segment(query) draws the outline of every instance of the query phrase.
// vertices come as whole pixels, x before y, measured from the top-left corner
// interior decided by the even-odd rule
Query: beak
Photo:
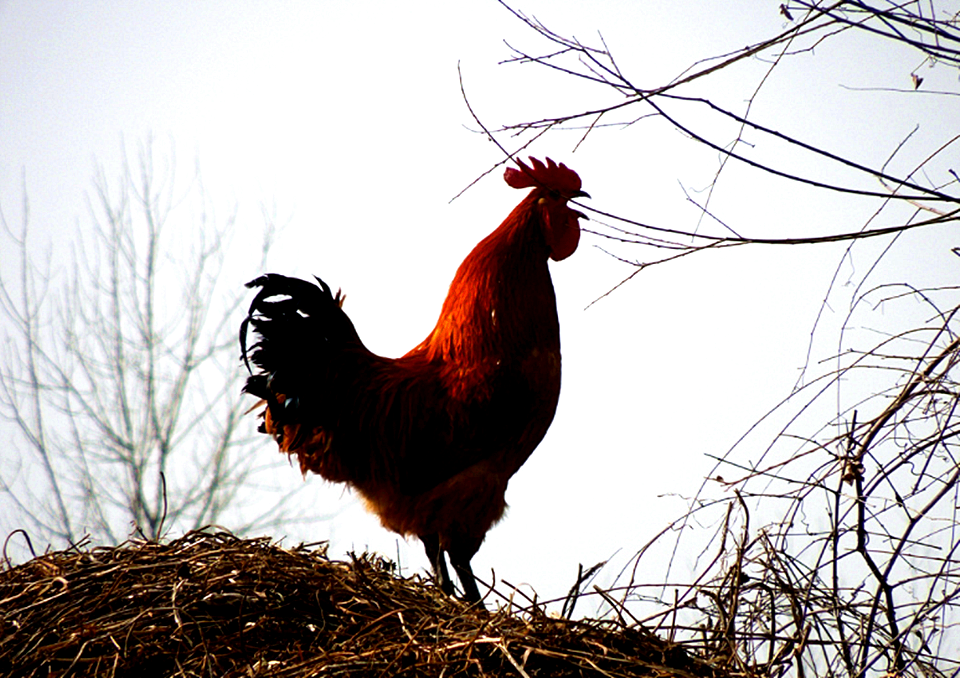
[[[571,194],[569,199],[584,198],[590,198],[591,196],[586,192],[581,190],[577,190]],[[586,215],[581,212],[576,210],[572,210],[578,217],[589,221],[589,219]]]

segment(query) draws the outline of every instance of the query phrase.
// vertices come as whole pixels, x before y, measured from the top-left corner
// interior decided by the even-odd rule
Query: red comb
[[[504,171],[504,179],[508,185],[514,188],[541,187],[548,189],[566,192],[573,192],[581,189],[581,180],[577,173],[562,164],[557,164],[548,157],[546,165],[537,159],[530,157],[531,166],[526,165],[522,160],[516,160],[520,169],[509,167]]]

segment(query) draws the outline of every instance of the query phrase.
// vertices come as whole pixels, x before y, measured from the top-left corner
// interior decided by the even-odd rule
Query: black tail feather
[[[325,401],[333,396],[329,389],[331,377],[343,367],[341,359],[343,348],[362,345],[352,323],[341,308],[342,298],[339,292],[335,295],[323,280],[316,278],[318,284],[277,274],[265,274],[247,283],[246,287],[259,289],[240,328],[241,357],[250,374],[242,391],[266,400],[276,422],[297,422],[308,409],[316,418],[325,408]],[[253,329],[255,342],[248,346],[248,334]]]

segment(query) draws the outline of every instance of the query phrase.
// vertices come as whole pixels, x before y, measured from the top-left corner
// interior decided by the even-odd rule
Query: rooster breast
[[[453,283],[439,323],[428,339],[398,362],[411,364],[410,379],[402,384],[392,407],[407,408],[417,422],[391,440],[402,441],[402,450],[394,449],[390,457],[398,464],[382,482],[353,483],[387,528],[405,535],[438,534],[445,548],[451,543],[472,554],[478,548],[487,530],[501,518],[507,505],[504,496],[508,482],[543,439],[554,416],[559,398],[561,373],[559,329],[554,293],[545,258],[538,264],[526,263],[522,276],[516,270],[500,271],[485,261],[481,279],[470,280],[471,260],[465,261]],[[385,420],[412,421],[395,412]]]

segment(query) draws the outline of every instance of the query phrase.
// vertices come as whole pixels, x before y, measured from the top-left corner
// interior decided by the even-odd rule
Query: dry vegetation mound
[[[285,549],[265,539],[242,539],[228,533],[200,531],[168,543],[132,542],[117,547],[77,548],[46,554],[0,573],[0,674],[11,676],[319,676],[456,676],[719,676],[709,664],[644,630],[614,621],[560,619],[544,615],[536,605],[525,609],[507,606],[493,612],[471,608],[445,596],[418,576],[405,579],[394,574],[392,564],[375,556],[358,557],[349,562],[330,561],[321,545]]]

